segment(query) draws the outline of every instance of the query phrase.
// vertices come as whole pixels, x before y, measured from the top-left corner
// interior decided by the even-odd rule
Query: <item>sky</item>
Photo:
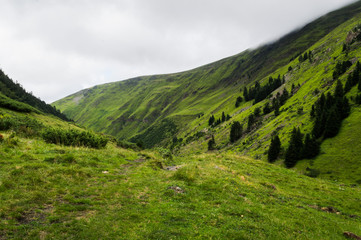
[[[178,72],[188,70],[241,52],[247,49],[256,47],[276,39],[331,11],[355,1],[349,0],[0,0],[0,67],[9,77],[18,82],[29,92],[49,103],[86,88],[105,83],[123,80],[138,76]]]

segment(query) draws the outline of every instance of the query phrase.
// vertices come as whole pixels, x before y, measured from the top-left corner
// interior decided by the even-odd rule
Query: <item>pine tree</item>
[[[244,86],[243,94],[246,102],[250,100],[249,97],[248,91],[246,86],[245,88]]]
[[[230,140],[232,143],[236,141],[241,138],[242,134],[242,125],[237,121],[236,121],[232,124],[230,134]]]
[[[273,107],[274,108],[274,112],[275,116],[278,116],[280,114],[279,109],[279,104],[278,100],[276,100]]]
[[[313,104],[312,107],[310,114],[311,118],[314,118],[316,113],[315,112],[315,107]]]
[[[327,119],[325,125],[324,137],[327,138],[331,138],[337,135],[341,126],[341,119],[338,112],[334,106],[330,111],[327,117]]]
[[[261,109],[260,108],[256,108],[254,111],[254,115],[256,118],[260,116],[261,112]]]
[[[209,126],[212,126],[214,124],[215,120],[215,118],[213,114],[209,119],[209,123],[208,121]]]
[[[303,155],[302,153],[303,158],[310,159],[314,158],[315,157],[319,154],[320,148],[320,146],[318,142],[308,134],[307,134],[305,138],[305,140],[303,148]]]
[[[220,121],[225,122],[226,121],[226,117],[224,112],[222,112],[222,120]]]
[[[248,122],[247,129],[250,130],[251,130],[252,127],[254,123],[255,119],[254,115],[252,114],[254,113],[251,113],[248,118]]]
[[[334,96],[337,100],[337,98],[341,98],[342,99],[344,95],[343,85],[342,84],[340,80],[337,80],[337,82],[335,90]]]
[[[347,93],[350,91],[353,86],[353,74],[350,74],[347,79],[344,89],[344,92]]]
[[[323,134],[325,129],[326,115],[324,112],[321,116],[317,116],[312,130],[312,134],[316,139],[322,137]]]
[[[215,149],[215,142],[214,135],[212,135],[212,137],[208,142],[208,150],[210,151]]]
[[[267,102],[264,107],[263,110],[263,114],[265,115],[271,112],[271,109],[269,105],[269,102]]]
[[[273,162],[277,159],[281,149],[281,143],[279,138],[277,134],[276,136],[275,136],[271,139],[271,143],[268,152],[268,161],[272,163]]]
[[[287,168],[290,168],[296,165],[297,161],[301,159],[302,157],[303,142],[302,141],[302,135],[299,128],[298,129],[294,128],[292,132],[290,143],[285,155],[285,164]]]
[[[243,101],[242,97],[237,97],[236,101],[235,106],[237,109],[239,107],[241,102]]]

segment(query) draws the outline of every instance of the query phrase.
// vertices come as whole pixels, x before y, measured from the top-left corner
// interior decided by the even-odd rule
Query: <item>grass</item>
[[[349,231],[360,235],[361,214],[360,201],[361,191],[359,187],[310,178],[289,170],[245,157],[232,154],[206,154],[184,157],[163,158],[161,152],[144,151],[136,152],[118,148],[111,144],[105,149],[98,150],[83,148],[63,147],[45,143],[41,140],[17,138],[17,144],[13,145],[5,141],[0,146],[0,235],[2,239],[211,239],[343,239],[343,232]],[[180,166],[176,171],[169,171],[162,168],[169,165]],[[6,140],[9,134],[3,133]]]

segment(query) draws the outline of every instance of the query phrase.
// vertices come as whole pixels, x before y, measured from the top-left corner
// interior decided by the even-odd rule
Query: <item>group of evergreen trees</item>
[[[283,105],[284,105],[286,101],[290,98],[290,95],[286,88],[284,88],[282,94],[279,92],[275,95],[277,96],[272,99],[272,110],[274,110],[276,116],[280,115],[279,114],[279,108]]]
[[[303,141],[303,135],[299,128],[294,128],[291,135],[289,146],[285,152],[285,163],[286,167],[291,168],[301,159],[311,159],[318,155],[320,148],[320,142],[324,139],[333,137],[337,135],[341,126],[342,120],[349,116],[350,112],[350,105],[348,99],[345,94],[351,90],[351,88],[358,84],[359,91],[361,91],[361,64],[357,62],[355,69],[348,77],[344,88],[341,82],[337,80],[335,89],[333,94],[329,93],[326,94],[322,93],[320,97],[313,106],[310,114],[312,119],[314,120],[314,124],[311,135],[307,133]],[[268,158],[269,162],[274,162],[280,153],[281,149],[281,143],[277,135],[272,138],[268,153]],[[344,73],[352,64],[348,61],[343,61],[345,62],[338,63],[333,75],[336,79]],[[277,105],[281,104],[289,97],[287,92],[284,97],[279,96],[273,100],[273,104],[272,108],[277,108]],[[356,103],[361,104],[361,95],[356,96]],[[264,112],[269,112],[270,108],[268,104],[264,108]]]
[[[285,153],[285,166],[289,168],[294,167],[298,160],[305,159],[311,159],[315,157],[319,154],[320,149],[320,145],[315,138],[311,137],[310,134],[306,134],[304,141],[303,140],[303,136],[299,128],[294,128],[292,132],[291,139],[288,147]],[[271,143],[268,152],[268,161],[272,163],[277,159],[281,151],[281,142],[277,134],[271,139]]]
[[[341,82],[338,79],[335,91],[333,95],[328,92],[327,96],[323,93],[316,103],[312,107],[311,116],[315,121],[312,133],[315,138],[319,138],[323,137],[326,138],[330,138],[336,136],[340,129],[342,120],[348,116],[350,112],[350,107],[348,99],[344,95],[344,90]]]
[[[359,61],[358,61],[356,65],[355,69],[348,77],[344,88],[344,92],[347,93],[352,89],[352,87],[356,86],[358,83],[358,88],[360,92],[361,90],[361,76],[360,78],[361,72],[361,65]]]
[[[14,83],[12,79],[10,79],[0,68],[0,92],[9,98],[10,98],[17,101],[25,103],[39,110],[44,113],[48,113],[58,117],[64,120],[69,121],[67,117],[54,107],[50,105],[45,103],[45,102],[34,96],[30,93],[26,92],[20,84],[16,83]]]
[[[285,164],[287,168],[289,168],[294,167],[298,160],[305,159],[310,159],[316,157],[319,153],[320,145],[315,138],[312,137],[308,134],[307,133],[304,142],[303,140],[303,136],[299,128],[294,128],[291,135],[291,139],[288,147],[285,153]]]
[[[299,58],[298,58],[300,63],[301,63],[307,60],[307,59],[311,62],[313,58],[313,54],[310,50],[308,53],[307,51],[304,55],[300,54]]]
[[[228,113],[227,115],[223,112],[222,111],[222,116],[216,120],[213,114],[212,116],[211,116],[208,121],[208,125],[212,127],[214,127],[222,123],[223,122],[227,121],[232,118],[231,117]]]
[[[345,73],[349,67],[350,68],[352,66],[352,62],[348,61],[344,61],[342,62],[338,62],[336,65],[335,69],[333,73],[333,79],[338,79],[338,77]]]
[[[265,85],[261,87],[258,81],[255,83],[254,87],[247,89],[247,87],[243,87],[243,94],[245,101],[249,101],[254,99],[254,103],[257,103],[265,99],[270,94],[275,90],[281,86],[284,81],[284,75],[281,80],[281,78],[280,74],[276,79],[271,78],[270,76],[268,83]]]

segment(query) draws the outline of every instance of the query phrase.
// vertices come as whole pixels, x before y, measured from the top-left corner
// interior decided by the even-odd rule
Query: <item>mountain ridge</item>
[[[88,90],[55,102],[54,104],[77,122],[90,128],[110,134],[120,139],[141,142],[147,148],[158,146],[170,148],[177,154],[190,154],[206,152],[208,141],[214,137],[217,150],[236,152],[249,155],[257,159],[267,159],[267,153],[271,138],[275,133],[280,135],[284,156],[293,127],[300,127],[304,135],[311,134],[314,122],[309,115],[312,106],[322,94],[333,94],[336,81],[333,74],[339,63],[353,61],[347,72],[339,73],[338,78],[344,86],[348,78],[354,70],[357,60],[361,58],[359,41],[346,45],[346,38],[360,22],[361,0],[351,5],[330,13],[273,43],[252,51],[248,51],[184,72],[171,74],[140,77],[125,81],[116,82],[94,87]],[[270,80],[280,79],[281,84],[257,100],[253,99],[245,101],[243,88],[265,88]],[[229,142],[230,125],[238,120],[243,126],[243,136],[233,144]],[[279,107],[279,115],[274,115],[274,109],[267,113],[261,113],[267,104],[273,108],[272,100],[287,91],[286,101]],[[355,100],[358,93],[355,87],[346,96],[351,102],[353,112],[359,107]],[[217,125],[209,126],[208,121],[214,114]],[[233,118],[228,121],[221,120],[223,113]],[[306,169],[313,169],[306,164],[300,171],[306,173]],[[316,160],[327,164],[321,154]],[[236,101],[239,97],[244,98],[235,107]],[[73,100],[75,96],[80,99],[76,105]],[[344,174],[329,176],[345,178]],[[356,172],[353,181],[358,181]],[[283,164],[282,159],[275,164]],[[253,123],[249,121],[253,115]]]

